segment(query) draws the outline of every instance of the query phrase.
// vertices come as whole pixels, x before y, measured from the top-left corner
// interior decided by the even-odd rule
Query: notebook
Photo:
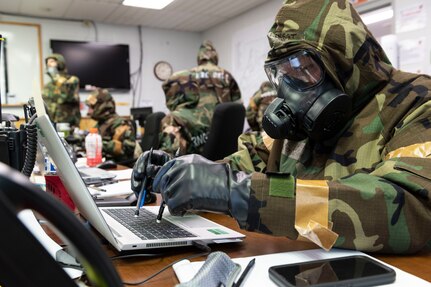
[[[60,176],[69,194],[80,212],[102,236],[106,238],[118,251],[127,251],[145,249],[174,247],[192,245],[194,241],[200,240],[206,243],[218,243],[237,242],[241,241],[244,235],[195,214],[188,214],[183,217],[174,217],[165,209],[161,223],[157,225],[156,220],[159,206],[144,206],[140,211],[140,217],[134,218],[135,207],[97,207],[85,184],[67,153],[45,111],[41,97],[39,95],[34,99],[38,116],[36,120],[38,131],[38,138],[46,147],[57,168],[57,172]]]

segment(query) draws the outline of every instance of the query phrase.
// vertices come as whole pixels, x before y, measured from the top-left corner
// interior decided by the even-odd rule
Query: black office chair
[[[238,145],[238,136],[242,133],[245,117],[245,109],[243,105],[239,103],[227,102],[229,103],[222,103],[217,105],[215,109],[207,141],[205,144],[202,155],[208,159],[213,160],[219,160],[237,151]]]
[[[123,286],[120,278],[112,264],[96,239],[63,203],[34,185],[26,177],[0,162],[0,227],[3,232],[0,238],[0,286],[18,286],[22,287],[33,286],[52,286],[77,287],[74,282],[46,250],[17,217],[17,213],[24,209],[31,209],[38,212],[54,226],[67,240],[75,252],[93,286]]]
[[[161,112],[156,112],[147,116],[146,119],[144,127],[144,133],[141,139],[140,146],[141,144],[142,151],[150,150],[152,148],[157,149],[159,144],[159,137],[160,131],[161,121],[165,115],[165,113]]]

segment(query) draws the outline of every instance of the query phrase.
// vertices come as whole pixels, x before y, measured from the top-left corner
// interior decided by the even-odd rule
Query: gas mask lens
[[[306,90],[319,84],[323,79],[323,71],[321,65],[315,59],[316,57],[311,52],[302,50],[291,55],[265,64],[265,71],[269,79],[275,88],[278,90],[280,81],[283,79],[287,81],[290,86],[300,91]]]

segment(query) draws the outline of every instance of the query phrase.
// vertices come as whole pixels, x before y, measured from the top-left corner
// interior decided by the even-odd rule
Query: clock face
[[[173,71],[172,67],[168,62],[164,61],[160,61],[156,63],[154,67],[154,73],[155,75],[158,79],[163,81],[167,79],[172,75]]]

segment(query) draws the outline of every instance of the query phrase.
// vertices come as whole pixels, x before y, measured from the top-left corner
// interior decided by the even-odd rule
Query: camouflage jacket
[[[339,236],[334,246],[371,252],[396,253],[413,253],[424,247],[431,240],[431,197],[431,80],[429,76],[408,73],[397,70],[391,66],[380,46],[365,26],[348,1],[303,0],[299,1],[286,1],[277,15],[276,20],[268,35],[271,46],[268,59],[275,58],[294,49],[308,48],[317,50],[321,54],[325,67],[340,89],[353,96],[353,104],[357,111],[351,123],[342,135],[330,142],[318,143],[306,140],[298,142],[267,139],[253,134],[242,135],[239,151],[228,158],[233,168],[252,173],[251,192],[246,229],[297,239],[301,229],[297,227],[300,212],[311,206],[308,212],[322,215],[319,220],[333,223],[332,230]],[[326,194],[328,204],[313,204],[298,205],[298,197],[306,197],[311,202],[319,198],[319,193]],[[278,176],[267,172],[279,172]]]
[[[51,79],[53,80],[46,84],[43,89],[42,94],[44,100],[48,108],[48,114],[53,122],[66,122],[71,124],[71,126],[78,127],[81,118],[80,109],[79,86],[79,80],[76,76],[72,76],[65,73],[61,73]]]
[[[120,162],[130,160],[134,158],[134,153],[136,145],[135,132],[134,128],[131,121],[121,118],[118,114],[113,114],[110,118],[105,121],[101,122],[97,125],[99,132],[102,138],[103,146],[102,152],[104,156],[108,159],[112,159],[116,162]]]
[[[246,115],[247,121],[252,131],[262,131],[262,122],[263,116],[267,108],[272,101],[277,95],[277,91],[274,89],[269,81],[265,81],[267,82],[262,83],[259,89],[254,94],[250,99],[249,104],[246,110]]]
[[[206,142],[214,110],[216,105],[221,102],[238,101],[241,99],[239,88],[233,76],[227,71],[217,65],[217,54],[210,42],[205,41],[202,45],[198,55],[198,60],[199,66],[191,69],[178,72],[173,74],[168,80],[163,83],[163,87],[166,97],[166,104],[171,113],[166,116],[162,121],[159,149],[163,150],[169,153],[173,154],[180,148],[180,154],[202,153],[204,144]]]

